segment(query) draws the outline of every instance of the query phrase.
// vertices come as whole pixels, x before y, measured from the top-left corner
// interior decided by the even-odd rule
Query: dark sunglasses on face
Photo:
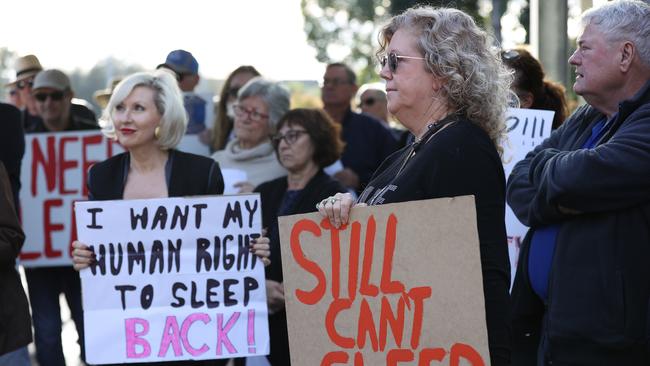
[[[278,133],[274,136],[272,138],[272,142],[275,147],[279,146],[280,142],[284,139],[288,145],[292,145],[298,140],[301,135],[307,133],[307,131],[303,130],[289,130],[284,134]]]
[[[366,105],[370,107],[371,106],[376,102],[376,99],[373,97],[371,97],[360,101],[359,108],[360,108]]]
[[[425,58],[423,57],[406,56],[398,55],[394,52],[390,52],[389,54],[384,56],[380,58],[380,62],[382,69],[388,64],[389,69],[391,73],[395,73],[398,67],[399,59],[408,59],[425,60]]]
[[[22,80],[17,82],[16,85],[17,89],[21,89],[21,90],[27,87],[31,88],[33,85],[33,79],[29,79],[31,80]]]
[[[64,93],[61,91],[54,91],[56,92],[48,93],[40,92],[35,94],[34,96],[36,100],[40,102],[44,102],[46,101],[48,97],[52,99],[52,101],[60,101],[64,98]]]

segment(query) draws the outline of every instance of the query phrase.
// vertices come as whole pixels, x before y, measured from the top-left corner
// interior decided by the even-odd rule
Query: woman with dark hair
[[[227,78],[221,90],[217,109],[216,118],[212,134],[212,140],[210,146],[213,152],[224,149],[228,141],[233,137],[232,134],[235,116],[234,111],[234,104],[236,103],[239,90],[244,85],[253,78],[261,75],[253,66],[243,65],[234,70]]]
[[[514,49],[500,53],[504,64],[513,70],[515,79],[511,86],[511,90],[518,96],[521,108],[525,108],[547,110],[551,110],[555,112],[552,129],[558,128],[564,121],[568,115],[568,109],[565,94],[565,89],[561,84],[545,79],[545,74],[541,64],[527,51],[523,49]]]
[[[339,182],[329,177],[322,169],[339,159],[343,146],[340,136],[340,128],[323,110],[313,109],[294,109],[285,114],[278,123],[278,132],[273,138],[273,144],[279,163],[288,170],[288,175],[262,184],[254,190],[261,193],[263,226],[267,228],[271,247],[271,264],[266,268],[267,282],[267,299],[269,310],[269,322],[271,353],[268,358],[272,365],[290,365],[287,324],[284,302],[283,280],[278,225],[278,216],[315,212],[315,204],[324,198],[346,190]]]

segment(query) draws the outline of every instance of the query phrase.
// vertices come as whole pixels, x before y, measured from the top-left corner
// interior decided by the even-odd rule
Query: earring
[[[157,141],[160,137],[160,128],[161,127],[157,126],[154,131],[154,136]]]

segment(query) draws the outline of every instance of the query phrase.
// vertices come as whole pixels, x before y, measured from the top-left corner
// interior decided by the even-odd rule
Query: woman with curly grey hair
[[[504,131],[504,116],[507,106],[509,87],[512,77],[502,64],[497,51],[492,49],[488,35],[478,27],[471,17],[456,9],[426,7],[416,7],[392,18],[380,33],[381,76],[386,82],[389,111],[415,135],[417,141],[388,157],[374,174],[370,182],[355,203],[351,195],[339,193],[320,202],[317,206],[322,215],[327,216],[332,224],[337,227],[348,222],[351,207],[360,204],[370,205],[466,195],[475,196],[481,258],[490,356],[492,365],[507,365],[510,361],[510,347],[508,322],[510,269],[504,220],[505,200],[505,180],[500,153],[499,143]]]

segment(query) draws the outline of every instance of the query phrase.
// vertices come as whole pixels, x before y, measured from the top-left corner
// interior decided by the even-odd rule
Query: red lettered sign
[[[21,264],[28,267],[71,265],[71,252],[70,245],[76,236],[73,208],[73,201],[87,199],[87,171],[92,164],[106,159],[124,150],[117,143],[103,136],[100,131],[86,132],[40,133],[26,135],[26,150],[22,163],[21,180],[22,186],[20,195],[22,223],[26,234],[26,240],[20,255]]]
[[[465,196],[352,209],[350,224],[339,229],[333,228],[317,214],[298,215],[280,218],[280,227],[285,293],[292,365],[469,365],[476,366],[489,365],[489,356],[479,247],[473,196]]]

